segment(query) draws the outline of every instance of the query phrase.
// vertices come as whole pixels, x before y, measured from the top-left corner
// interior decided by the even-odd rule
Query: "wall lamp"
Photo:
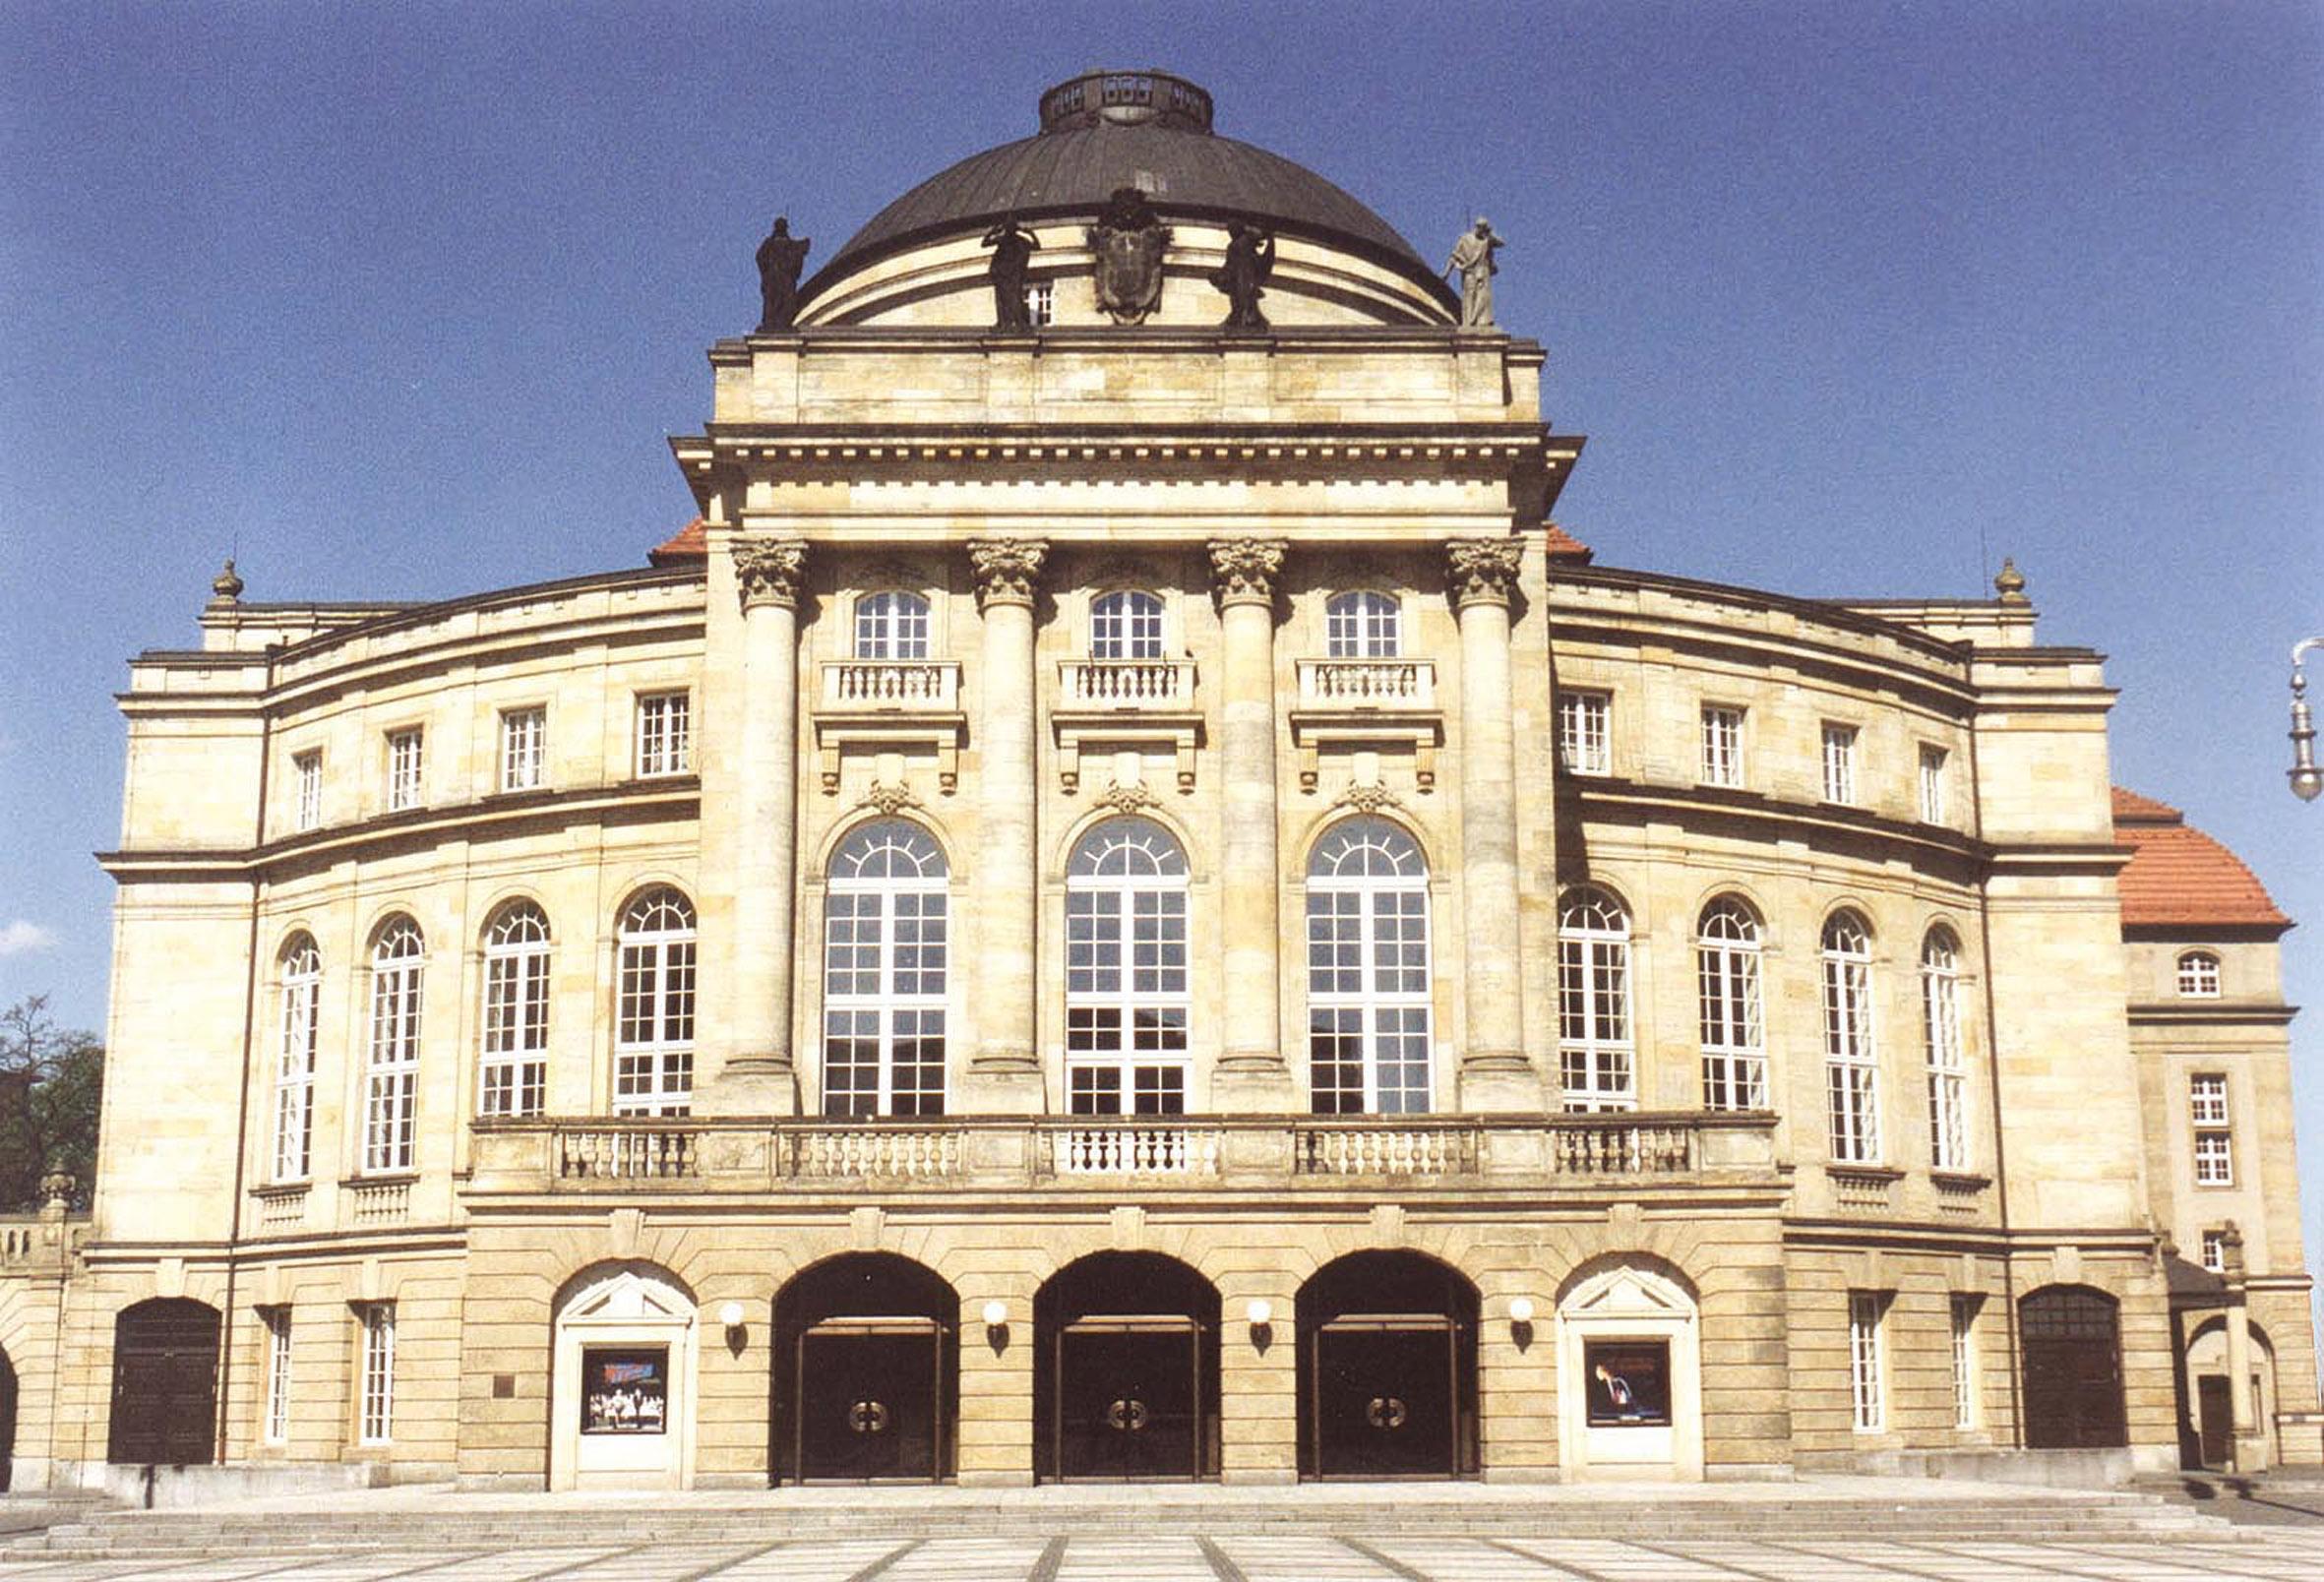
[[[998,1299],[986,1301],[981,1310],[981,1316],[986,1329],[988,1342],[997,1356],[1005,1350],[1009,1341],[1009,1310],[1006,1303]]]
[[[1253,1298],[1247,1303],[1246,1313],[1252,1342],[1254,1348],[1263,1354],[1271,1341],[1272,1306],[1265,1298]]]
[[[2324,771],[2317,766],[2314,750],[2315,732],[2310,706],[2305,699],[2306,680],[2302,662],[2308,652],[2324,647],[2324,637],[2311,637],[2295,644],[2292,650],[2293,666],[2290,683],[2292,697],[2290,737],[2293,748],[2293,763],[2288,774],[2292,791],[2303,801],[2314,801],[2324,790]]]
[[[1520,1351],[1527,1349],[1533,1340],[1533,1323],[1536,1311],[1535,1305],[1529,1297],[1519,1296],[1511,1300],[1508,1309],[1512,1339]]]
[[[744,1326],[746,1315],[742,1303],[730,1300],[721,1305],[716,1314],[723,1331],[730,1355],[739,1357],[747,1342]]]

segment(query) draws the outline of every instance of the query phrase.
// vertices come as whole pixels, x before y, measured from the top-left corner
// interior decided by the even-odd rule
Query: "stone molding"
[[[1221,607],[1239,604],[1272,605],[1276,582],[1281,574],[1289,546],[1286,540],[1251,537],[1211,540],[1207,545],[1216,599]]]
[[[799,599],[807,556],[806,541],[797,539],[737,539],[731,546],[741,607],[746,611],[765,604],[796,609]]]
[[[975,591],[980,612],[996,604],[1031,606],[1050,544],[1043,538],[984,538],[968,540],[966,546],[975,581]]]
[[[1481,602],[1508,604],[1521,567],[1523,550],[1521,540],[1512,539],[1455,540],[1447,545],[1447,567],[1455,608]]]

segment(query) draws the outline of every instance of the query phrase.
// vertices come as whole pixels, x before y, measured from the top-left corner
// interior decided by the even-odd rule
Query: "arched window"
[[[1188,868],[1184,853],[1166,829],[1148,821],[1124,817],[1103,821],[1084,834],[1069,865],[1067,907],[1067,1044],[1070,1104],[1073,1114],[1182,1114],[1185,1108],[1190,999],[1187,957]]]
[[[1707,1110],[1756,1110],[1768,1107],[1761,987],[1761,927],[1750,907],[1734,896],[1721,896],[1706,905],[1698,922],[1697,945],[1703,1102]]]
[[[1307,906],[1312,1106],[1316,1114],[1422,1113],[1432,1108],[1430,915],[1426,860],[1411,837],[1387,820],[1361,816],[1335,824],[1315,843],[1307,868]]]
[[[1939,1170],[1964,1170],[1969,1166],[1966,1071],[1958,1000],[1958,940],[1942,926],[1930,929],[1923,944],[1920,967],[1929,1105],[1931,1165]]]
[[[1605,890],[1585,885],[1567,893],[1560,918],[1560,1062],[1563,1108],[1569,1112],[1622,1111],[1637,1107],[1629,975],[1629,920],[1621,903]]]
[[[277,1182],[305,1181],[311,1173],[312,1102],[316,1065],[322,958],[313,939],[302,931],[287,942],[278,960],[279,994],[278,1042],[274,1110],[273,1179]]]
[[[1400,604],[1393,596],[1374,590],[1356,590],[1333,595],[1326,603],[1326,653],[1333,658],[1394,657],[1400,654]]]
[[[945,1113],[948,937],[947,861],[926,830],[901,820],[881,820],[854,830],[829,863],[826,920],[824,1108],[827,1116],[936,1116]]]
[[[1878,1098],[1878,1069],[1873,1038],[1869,932],[1863,919],[1852,911],[1840,911],[1827,920],[1821,935],[1822,1001],[1827,1071],[1829,1152],[1835,1163],[1874,1163],[1881,1155]]]
[[[1092,602],[1089,658],[1096,660],[1154,660],[1163,657],[1163,603],[1155,594],[1137,590],[1120,590],[1103,594]]]
[[[2197,950],[2183,953],[2177,959],[2176,985],[2178,995],[2183,998],[2219,998],[2222,994],[2221,958],[2211,951]]]
[[[367,1172],[402,1172],[414,1168],[414,1127],[424,967],[424,941],[417,924],[407,916],[396,916],[381,928],[372,950],[363,1169]]]
[[[485,932],[485,967],[478,1112],[485,1117],[538,1115],[544,1110],[548,1033],[550,936],[547,920],[539,905],[525,899],[503,908]]]
[[[869,660],[925,660],[929,655],[930,602],[918,593],[899,590],[884,590],[861,595],[855,602],[854,657]]]
[[[637,896],[624,911],[619,925],[619,1001],[616,1026],[615,1112],[624,1115],[684,1115],[689,1113],[692,1087],[696,991],[696,918],[689,900],[673,887],[659,885]]]

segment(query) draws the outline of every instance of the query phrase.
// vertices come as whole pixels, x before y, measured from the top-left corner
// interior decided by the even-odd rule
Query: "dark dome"
[[[918,185],[884,208],[821,269],[802,294],[812,295],[833,278],[879,255],[1013,213],[1028,221],[1101,211],[1116,188],[1139,187],[1163,214],[1249,219],[1367,253],[1446,294],[1441,282],[1397,232],[1357,199],[1312,170],[1254,146],[1211,134],[1210,96],[1198,87],[1162,72],[1099,72],[1069,80],[1041,95],[1042,129],[1037,135],[972,155]]]

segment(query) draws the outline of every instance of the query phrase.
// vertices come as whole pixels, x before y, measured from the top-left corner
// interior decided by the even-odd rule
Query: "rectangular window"
[[[385,1445],[392,1441],[394,1382],[396,1344],[396,1313],[393,1302],[363,1304],[359,1310],[362,1333],[359,1442],[364,1445]]]
[[[546,710],[539,706],[503,711],[500,716],[501,736],[501,761],[500,790],[510,792],[536,789],[545,784],[545,736]]]
[[[1027,282],[1023,290],[1027,324],[1033,328],[1046,327],[1054,322],[1054,283],[1049,281]]]
[[[511,930],[515,938],[489,940],[486,949],[482,1050],[478,1105],[479,1114],[486,1117],[537,1116],[544,1108],[549,997],[549,952],[544,930],[523,935]]]
[[[417,955],[379,961],[373,967],[363,1169],[371,1174],[410,1171],[414,1160],[414,1129],[422,992],[422,965]]]
[[[275,1097],[274,1161],[273,1179],[277,1182],[305,1181],[310,1171],[313,1082],[315,1076],[319,1018],[320,958],[309,945],[297,951],[285,962],[281,990],[279,1040]]]
[[[2222,991],[2219,957],[2208,952],[2196,951],[2180,956],[2177,965],[2177,992],[2183,998],[2220,998]]]
[[[1851,1164],[1877,1163],[1881,1150],[1878,1111],[1878,1066],[1872,1044],[1868,961],[1860,957],[1828,954],[1823,961],[1824,1015],[1827,1052],[1828,1140],[1831,1160]]]
[[[1856,800],[1856,760],[1858,727],[1826,721],[1821,728],[1823,786],[1823,800],[1838,804],[1853,804]]]
[[[690,694],[682,692],[639,697],[637,707],[637,775],[642,778],[686,774],[690,764]]]
[[[1560,695],[1558,702],[1559,749],[1561,766],[1569,773],[1584,775],[1605,775],[1611,772],[1610,736],[1610,696],[1602,693],[1565,692]]]
[[[1923,821],[1933,824],[1943,824],[1946,817],[1945,768],[1948,755],[1944,749],[1924,744],[1919,751],[1919,798],[1920,816]]]
[[[1701,782],[1713,786],[1739,788],[1743,784],[1743,734],[1744,711],[1741,708],[1723,705],[1705,705],[1701,711]]]
[[[1967,1114],[1967,1070],[1961,1036],[1955,959],[1950,949],[1933,946],[1925,952],[1922,976],[1925,1046],[1927,1067],[1931,1163],[1938,1170],[1966,1170],[1970,1164]]]
[[[259,1309],[268,1339],[264,1404],[264,1438],[268,1444],[283,1444],[287,1438],[291,1382],[291,1313],[288,1308],[275,1307]]]
[[[2228,1078],[2222,1073],[2203,1073],[2190,1077],[2190,1118],[2194,1127],[2194,1178],[2196,1185],[2226,1186],[2233,1185],[2232,1147],[2228,1095]]]
[[[320,827],[322,821],[322,802],[323,757],[319,749],[296,754],[292,761],[296,785],[296,830],[304,832]]]
[[[1854,1429],[1858,1431],[1878,1431],[1884,1428],[1882,1320],[1886,1304],[1882,1293],[1850,1292],[1849,1297],[1850,1363]]]
[[[413,727],[390,732],[387,740],[388,758],[387,806],[390,813],[421,807],[423,799],[424,734],[420,727]]]
[[[2202,1267],[2210,1272],[2222,1274],[2226,1273],[2226,1239],[2224,1229],[2206,1229],[2201,1234],[2200,1259]]]
[[[1977,1374],[1973,1328],[1979,1299],[1972,1295],[1956,1293],[1951,1296],[1949,1313],[1953,1398],[1953,1425],[1958,1430],[1976,1428]]]
[[[1761,1110],[1767,1107],[1766,1068],[1761,1010],[1760,954],[1755,940],[1707,938],[1698,943],[1698,984],[1704,1108],[1716,1111]]]

